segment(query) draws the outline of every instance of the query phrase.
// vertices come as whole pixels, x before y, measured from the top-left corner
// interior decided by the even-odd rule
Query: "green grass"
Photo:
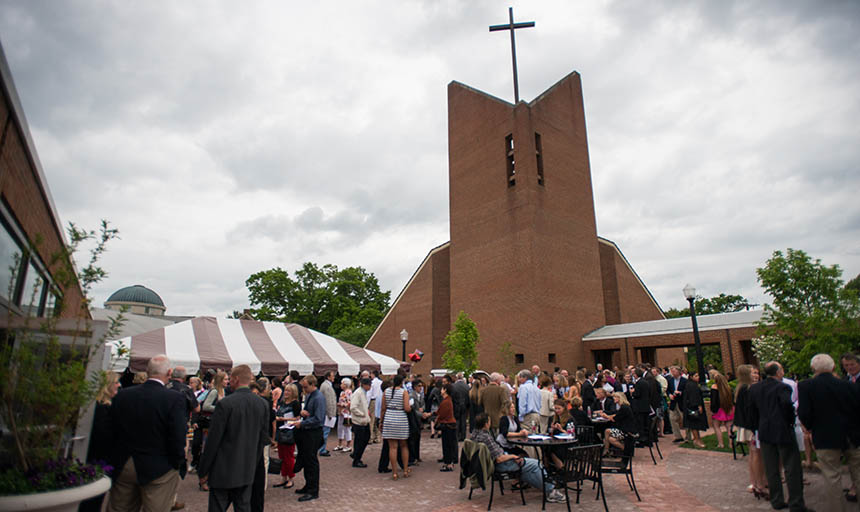
[[[705,444],[705,448],[699,448],[693,445],[692,441],[686,441],[680,444],[681,447],[698,450],[717,451],[715,452],[731,453],[731,445],[727,434],[722,432],[725,448],[719,448],[717,445],[717,438],[715,434],[712,434],[701,437],[702,442]],[[739,447],[735,449],[739,455],[740,453],[740,449]]]
[[[686,441],[680,444],[681,447],[690,449],[720,452],[725,453],[731,453],[731,445],[727,434],[723,432],[724,443],[725,447],[721,448],[717,447],[717,439],[715,434],[711,434],[700,438],[705,445],[705,448],[701,448],[695,447],[691,441]],[[739,444],[736,448],[736,452],[739,458],[742,454]],[[817,461],[817,456],[813,450],[812,459],[813,461]],[[744,445],[744,450],[749,454],[749,448]],[[803,453],[801,453],[801,457],[805,460]]]

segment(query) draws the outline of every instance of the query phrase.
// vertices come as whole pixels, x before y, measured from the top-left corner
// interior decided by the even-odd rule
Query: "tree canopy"
[[[786,342],[785,364],[788,370],[801,374],[809,373],[809,363],[812,356],[818,353],[829,353],[836,361],[843,352],[860,348],[860,301],[856,290],[843,285],[841,278],[842,272],[838,265],[824,266],[819,259],[813,259],[803,251],[789,248],[786,252],[776,251],[763,267],[757,269],[758,282],[773,299],[773,305],[765,305],[765,311],[758,329],[761,335],[778,336]]]
[[[446,349],[442,356],[442,361],[445,368],[454,372],[462,372],[468,376],[479,368],[477,349],[476,347],[480,340],[480,336],[475,324],[465,312],[460,311],[453,328],[444,339],[443,344]]]
[[[694,301],[694,304],[697,315],[702,315],[740,311],[745,309],[750,305],[748,300],[740,295],[729,295],[722,293],[717,296],[706,298],[697,295]],[[667,318],[673,318],[686,317],[690,316],[689,308],[683,308],[679,309],[671,308],[663,312]]]
[[[296,323],[356,345],[364,345],[389,309],[390,291],[382,291],[375,275],[360,267],[348,267],[340,270],[334,265],[328,264],[321,266],[307,261],[291,278],[289,272],[280,268],[266,270],[253,274],[246,280],[251,306],[251,313],[257,320],[273,320]]]

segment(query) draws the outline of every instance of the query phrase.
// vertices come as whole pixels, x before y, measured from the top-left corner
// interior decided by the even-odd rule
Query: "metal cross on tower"
[[[513,8],[509,7],[509,24],[489,26],[489,32],[505,30],[510,30],[513,68],[513,79],[515,99],[515,104],[519,102],[518,82],[516,56],[515,39],[514,29],[525,28],[530,28],[535,26],[535,22],[528,22],[514,23]]]

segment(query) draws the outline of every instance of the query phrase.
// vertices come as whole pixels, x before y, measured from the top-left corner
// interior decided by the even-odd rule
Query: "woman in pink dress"
[[[734,419],[734,403],[732,391],[725,376],[714,370],[714,383],[711,387],[710,395],[711,399],[711,408],[713,425],[717,440],[717,445],[720,449],[725,447],[722,429],[725,428],[727,437],[731,433],[732,423]]]

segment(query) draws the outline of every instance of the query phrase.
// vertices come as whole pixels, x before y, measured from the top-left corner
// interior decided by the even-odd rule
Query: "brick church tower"
[[[613,242],[597,237],[580,75],[574,71],[531,102],[514,105],[454,81],[448,87],[448,110],[450,241],[432,250],[407,284],[368,343],[367,348],[396,357],[401,356],[400,330],[408,330],[407,352],[420,348],[426,356],[414,369],[419,374],[442,366],[443,340],[460,311],[465,311],[476,323],[482,339],[478,347],[481,369],[518,369],[537,364],[544,369],[567,368],[594,364],[595,355],[584,353],[582,336],[604,325],[664,318],[661,310]],[[509,355],[499,351],[506,342],[511,344]]]

